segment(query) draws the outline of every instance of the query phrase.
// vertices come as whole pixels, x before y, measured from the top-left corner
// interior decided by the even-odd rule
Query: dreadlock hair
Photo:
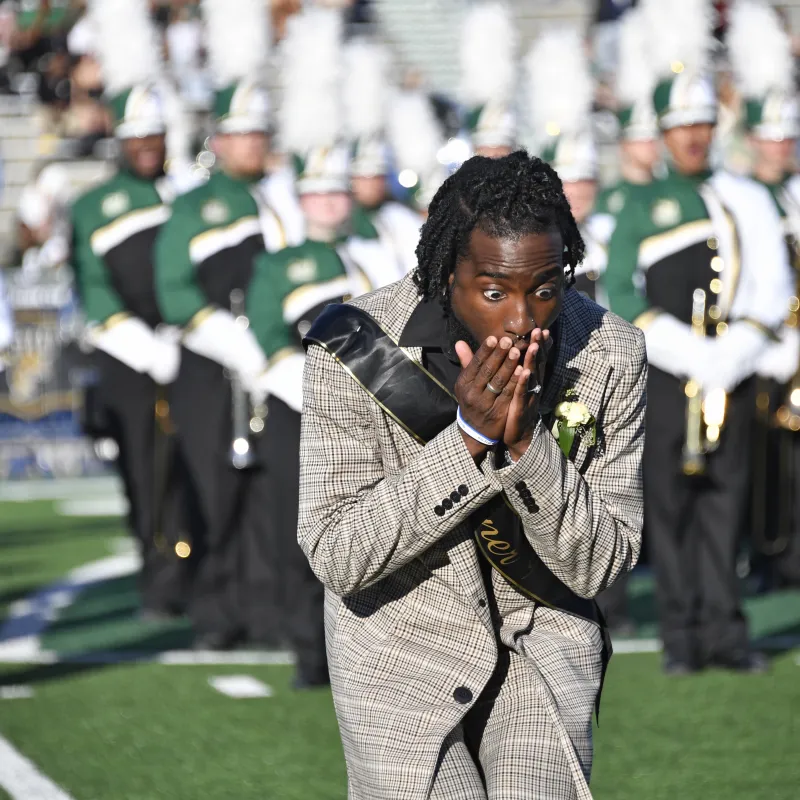
[[[430,203],[428,218],[423,226],[416,252],[418,263],[413,278],[421,296],[429,300],[447,298],[449,294],[448,279],[460,261],[467,255],[472,231],[478,228],[492,237],[516,239],[523,235],[558,230],[563,240],[566,283],[570,287],[574,282],[574,269],[583,259],[585,246],[563,190],[562,182],[553,168],[539,158],[531,157],[524,151],[518,151],[502,158],[472,157],[444,182]]]

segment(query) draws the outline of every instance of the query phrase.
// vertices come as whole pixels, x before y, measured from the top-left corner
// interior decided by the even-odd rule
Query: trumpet
[[[234,370],[229,375],[231,390],[232,439],[229,454],[230,463],[238,470],[252,468],[257,462],[252,436],[263,432],[267,411],[264,405],[253,406],[249,396],[239,376]],[[245,328],[249,327],[249,320],[245,312],[245,293],[240,289],[233,289],[230,294],[230,309],[238,324]]]
[[[686,382],[684,390],[687,398],[685,435],[682,453],[682,467],[684,475],[693,476],[703,475],[706,470],[706,457],[719,446],[720,434],[725,420],[727,401],[727,393],[719,387],[704,394],[702,387],[697,379],[691,378]],[[694,291],[692,301],[692,332],[699,337],[706,337],[706,292],[699,288]]]

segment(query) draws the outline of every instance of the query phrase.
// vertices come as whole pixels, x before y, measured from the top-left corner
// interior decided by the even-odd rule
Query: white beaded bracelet
[[[470,437],[483,444],[490,447],[498,444],[499,439],[492,439],[485,436],[470,426],[463,418],[459,406],[457,413],[457,425]]]

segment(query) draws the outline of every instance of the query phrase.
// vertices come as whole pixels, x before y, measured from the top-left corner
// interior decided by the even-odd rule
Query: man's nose
[[[513,317],[506,321],[505,332],[513,336],[518,340],[523,339],[529,339],[531,333],[535,327],[535,321],[530,313],[526,304],[522,304],[517,308]]]

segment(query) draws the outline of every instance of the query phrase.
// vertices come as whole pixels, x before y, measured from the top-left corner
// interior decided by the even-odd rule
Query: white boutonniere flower
[[[596,444],[596,421],[586,405],[578,401],[574,390],[569,389],[564,392],[564,399],[558,403],[554,410],[555,421],[553,432],[565,457],[569,458],[576,435],[590,447]]]

